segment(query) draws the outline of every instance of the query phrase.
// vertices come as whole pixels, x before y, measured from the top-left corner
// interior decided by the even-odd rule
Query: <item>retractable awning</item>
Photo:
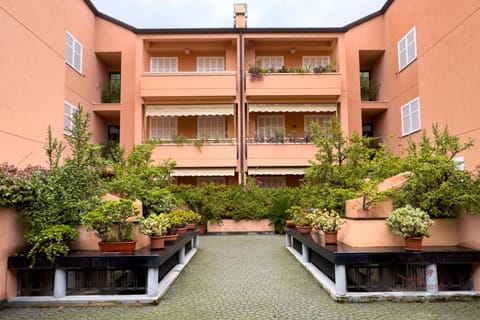
[[[145,114],[148,118],[148,116],[205,116],[230,115],[234,115],[234,104],[209,104],[207,105],[147,105],[145,108]]]
[[[249,112],[337,112],[337,105],[334,103],[305,104],[260,104],[254,103],[256,104],[248,104]]]
[[[305,173],[305,168],[249,168],[248,171],[248,175],[304,175]]]
[[[234,168],[176,168],[178,169],[174,169],[172,176],[178,177],[187,176],[234,176],[235,172]]]

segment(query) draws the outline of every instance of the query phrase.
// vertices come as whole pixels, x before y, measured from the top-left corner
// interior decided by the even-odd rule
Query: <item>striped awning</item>
[[[235,169],[233,168],[176,168],[173,172],[172,176],[178,177],[189,176],[234,176],[235,174]]]
[[[147,105],[145,108],[145,114],[148,118],[148,116],[205,116],[228,115],[234,115],[234,104],[207,104],[205,105]]]
[[[278,168],[272,168],[274,167],[270,168],[249,168],[248,171],[248,175],[304,175],[305,173],[305,168],[286,168],[282,167]]]
[[[336,103],[330,103],[308,104],[260,104],[254,103],[256,104],[248,104],[249,112],[337,112],[337,107]]]

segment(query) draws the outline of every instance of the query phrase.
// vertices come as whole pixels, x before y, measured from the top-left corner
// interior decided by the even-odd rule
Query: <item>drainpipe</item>
[[[245,152],[246,144],[244,143],[245,139],[245,135],[244,130],[245,132],[244,105],[244,76],[243,57],[244,53],[243,44],[243,34],[241,30],[239,30],[239,35],[240,57],[240,69],[239,67],[240,73],[240,97],[239,114],[240,136],[240,155],[239,153],[240,159],[240,182],[243,186],[245,183],[245,173],[244,164]]]

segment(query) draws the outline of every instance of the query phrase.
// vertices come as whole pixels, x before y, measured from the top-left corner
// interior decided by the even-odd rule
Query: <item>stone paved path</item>
[[[82,307],[7,309],[0,312],[0,319],[66,319],[70,320],[81,319],[108,320],[125,319],[318,319],[443,319],[480,319],[480,302],[416,303],[397,303],[391,302],[356,304],[335,303],[317,283],[313,278],[284,248],[284,238],[280,236],[208,236],[200,238],[200,250],[157,306],[134,307],[130,306],[112,307]]]

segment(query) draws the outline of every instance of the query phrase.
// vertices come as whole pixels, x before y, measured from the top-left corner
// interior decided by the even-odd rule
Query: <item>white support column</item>
[[[438,280],[437,269],[436,264],[431,264],[427,266],[425,270],[426,284],[426,291],[429,293],[438,293]]]
[[[309,262],[309,250],[307,246],[306,245],[302,243],[302,260],[304,263]]]
[[[291,247],[292,245],[292,240],[290,235],[286,233],[285,236],[285,243],[286,247]]]
[[[335,265],[335,287],[336,295],[345,295],[347,291],[347,290],[346,270],[345,265]]]
[[[54,297],[57,298],[65,297],[66,296],[67,284],[67,274],[66,270],[62,269],[55,269],[54,278]]]
[[[147,292],[146,292],[148,296],[152,297],[157,295],[159,279],[158,278],[158,268],[150,267],[147,272]]]
[[[193,248],[198,248],[199,244],[199,238],[200,240],[198,233],[194,238]]]
[[[185,258],[185,247],[182,247],[178,253],[179,255],[179,264],[184,264],[186,259]]]

